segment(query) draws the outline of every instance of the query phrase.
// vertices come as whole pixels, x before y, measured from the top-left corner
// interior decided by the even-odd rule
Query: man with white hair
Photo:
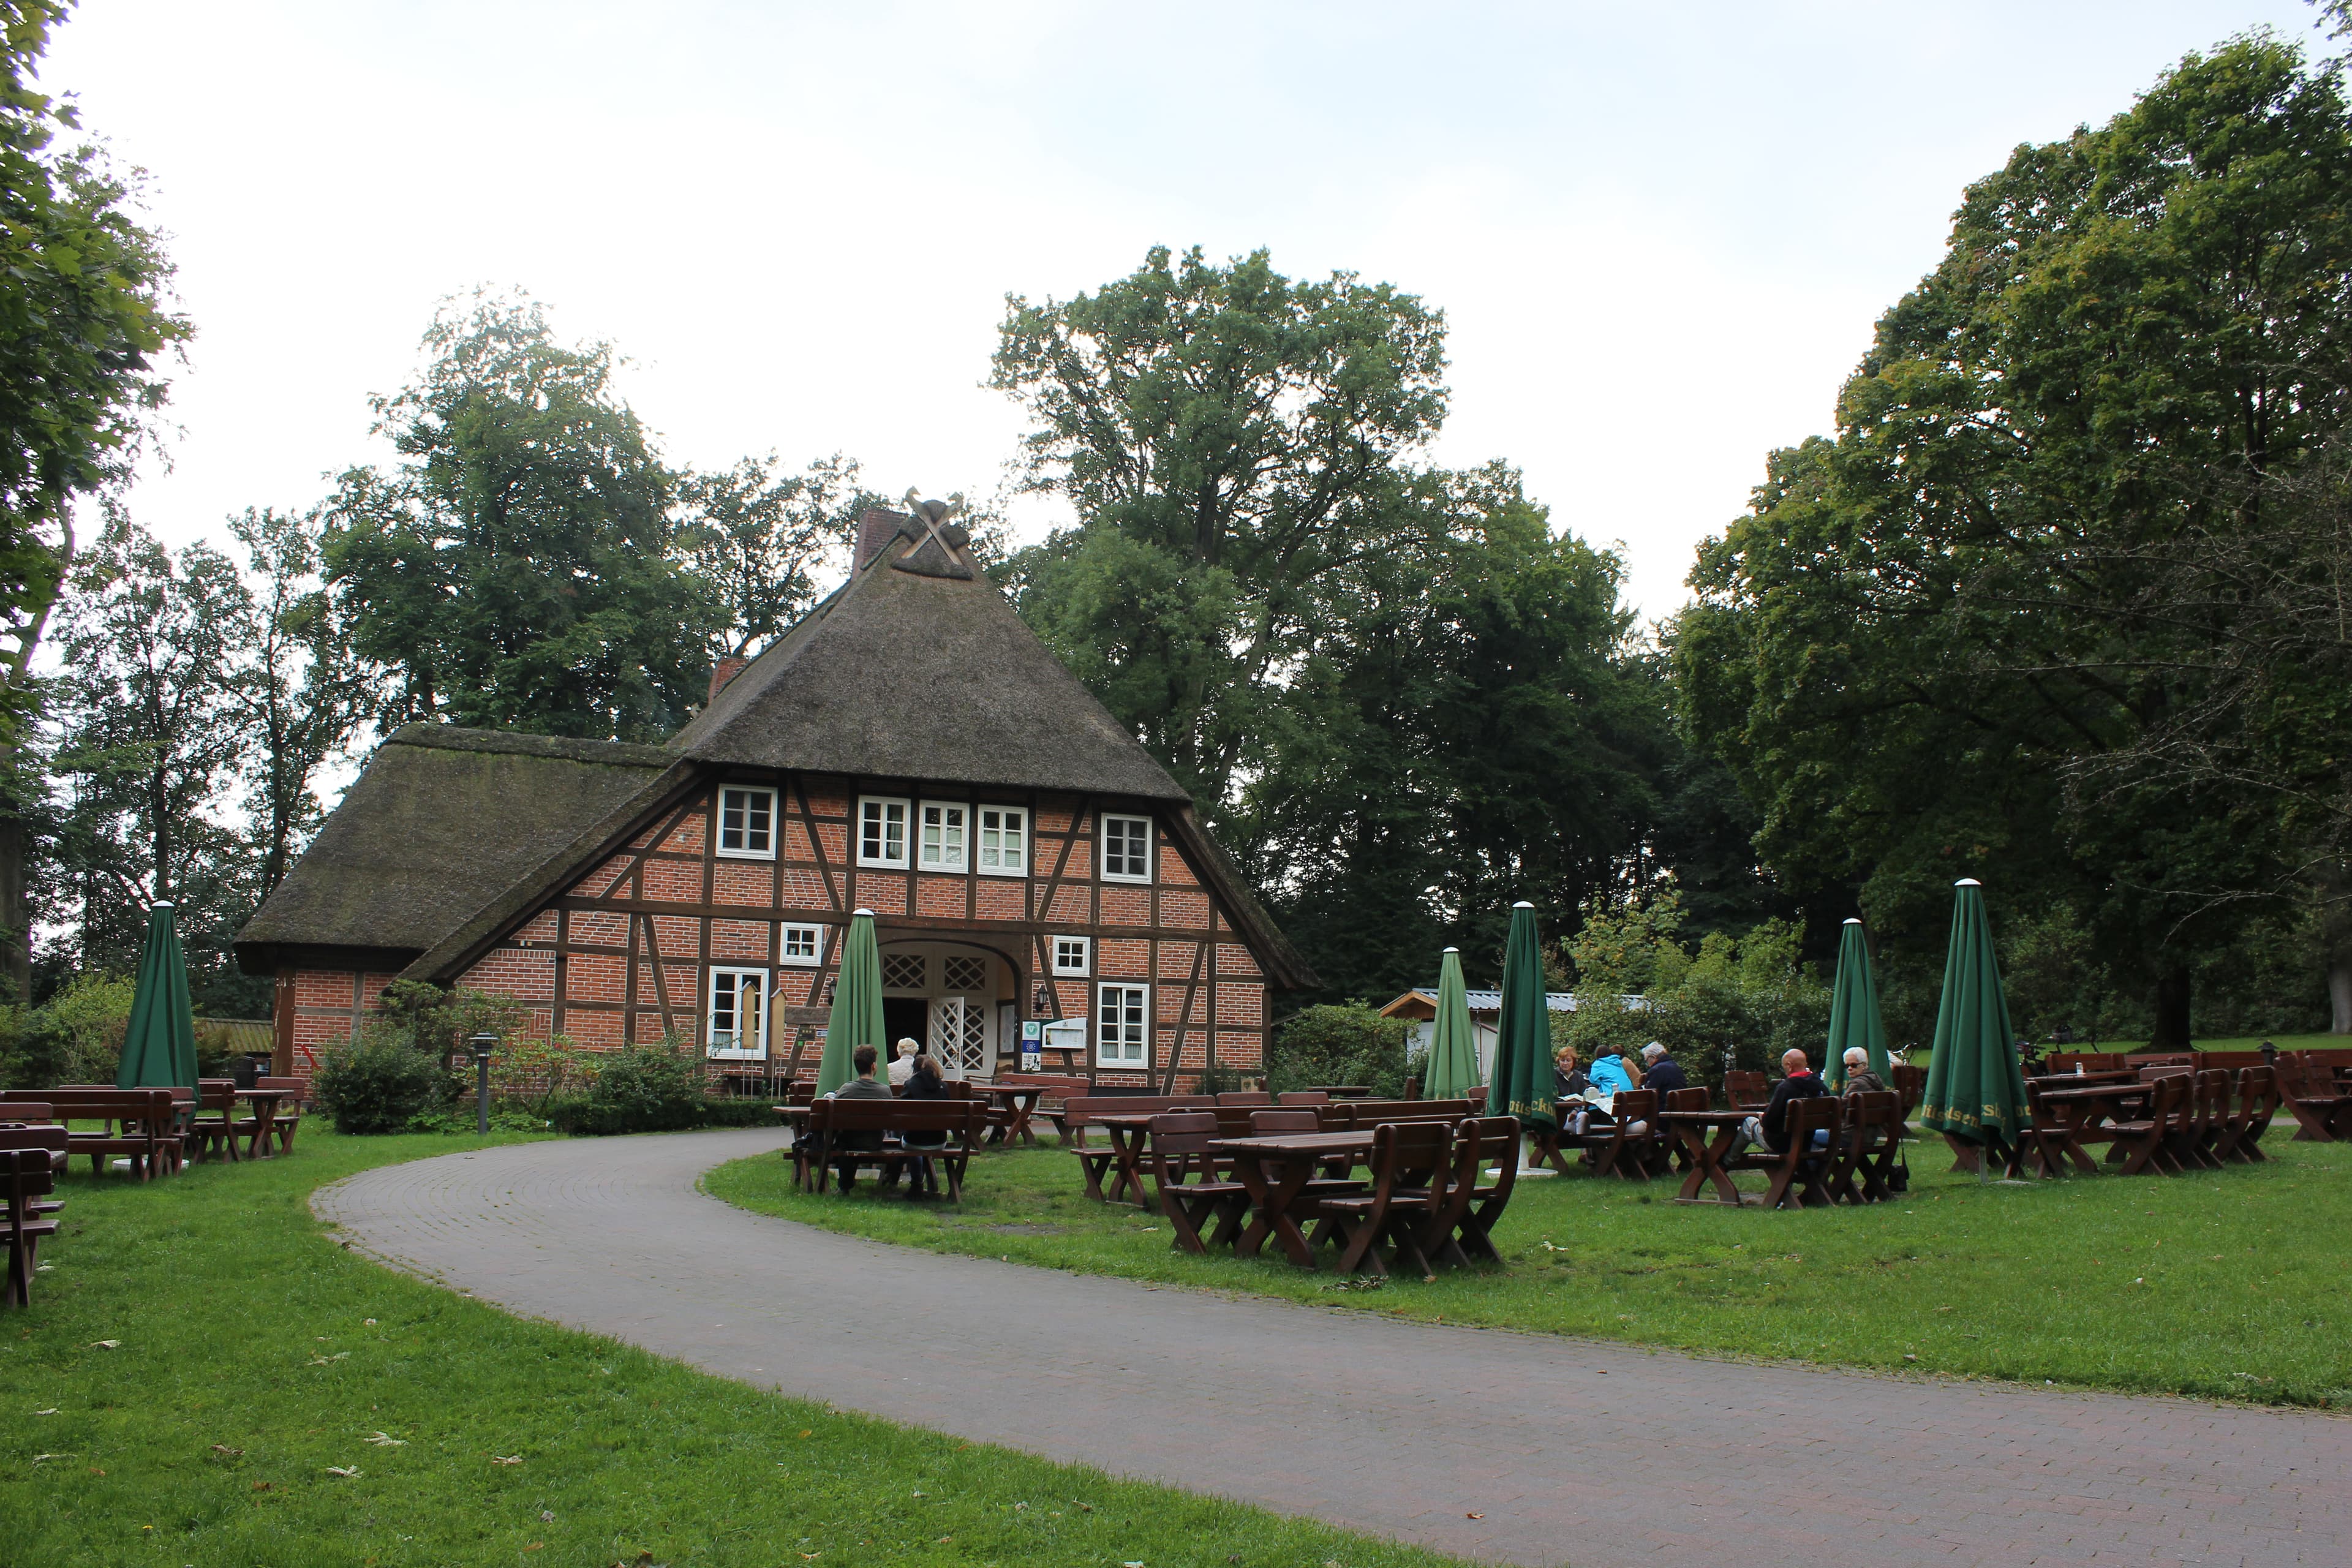
[[[1654,1040],[1643,1047],[1643,1087],[1657,1091],[1660,1110],[1665,1109],[1667,1094],[1691,1086],[1683,1068],[1669,1054],[1662,1043]]]
[[[1865,1092],[1888,1092],[1888,1086],[1870,1068],[1867,1051],[1860,1047],[1850,1047],[1843,1053],[1843,1080],[1841,1091],[1842,1097],[1849,1097]]]

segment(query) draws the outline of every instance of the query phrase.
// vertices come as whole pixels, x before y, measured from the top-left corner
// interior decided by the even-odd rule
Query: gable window
[[[1097,1067],[1149,1068],[1150,986],[1141,984],[1105,984],[1098,987],[1096,1058]]]
[[[968,807],[960,804],[925,802],[920,805],[919,868],[930,871],[963,872],[966,868]]]
[[[978,868],[983,874],[1021,876],[1027,874],[1026,807],[982,806],[978,811],[979,827]]]
[[[772,859],[775,794],[772,789],[723,787],[719,795],[719,824],[716,853],[723,857]]]
[[[1053,961],[1053,973],[1057,976],[1085,977],[1090,971],[1090,939],[1083,936],[1057,936],[1052,939]]]
[[[707,1040],[708,1055],[723,1058],[758,1058],[765,1056],[766,1017],[765,1001],[768,973],[764,969],[714,968],[710,973]]]
[[[1150,881],[1151,873],[1150,861],[1152,823],[1150,818],[1105,815],[1101,819],[1102,856],[1102,877],[1107,880],[1128,881]]]
[[[823,949],[823,927],[812,924],[785,924],[781,929],[779,961],[785,965],[814,966],[818,965]]]
[[[904,799],[860,797],[858,861],[861,866],[891,868],[907,868],[909,802]]]

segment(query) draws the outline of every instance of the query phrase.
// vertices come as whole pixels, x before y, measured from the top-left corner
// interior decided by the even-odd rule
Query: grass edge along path
[[[2347,1411],[2352,1404],[2352,1146],[2290,1143],[2284,1117],[2265,1142],[2271,1163],[2175,1177],[2100,1175],[2026,1185],[1985,1184],[1952,1173],[1942,1145],[1909,1144],[1912,1191],[1884,1205],[1774,1213],[1674,1204],[1675,1182],[1627,1183],[1579,1174],[1521,1183],[1496,1237],[1507,1268],[1444,1271],[1434,1282],[1393,1279],[1373,1288],[1276,1261],[1179,1255],[1159,1214],[1086,1200],[1075,1162],[1058,1149],[987,1152],[973,1162],[961,1207],[877,1195],[870,1179],[847,1197],[793,1191],[788,1160],[773,1154],[727,1163],[705,1174],[704,1191],[750,1210],[877,1240],[1165,1285],[1259,1295],[1434,1321],[1600,1339],[1715,1356]]]
[[[218,1565],[639,1564],[1147,1564],[1147,1568],[1330,1563],[1352,1568],[1431,1568],[1458,1560],[1304,1521],[837,1411],[724,1380],[604,1338],[514,1317],[349,1252],[308,1210],[315,1188],[372,1166],[482,1147],[486,1141],[433,1135],[348,1140],[306,1128],[290,1161],[199,1167],[146,1186],[80,1172],[62,1184],[64,1233],[45,1247],[33,1309],[0,1314],[0,1551],[8,1563]]]

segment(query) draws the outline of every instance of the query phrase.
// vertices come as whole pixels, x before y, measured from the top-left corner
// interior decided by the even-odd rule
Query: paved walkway
[[[778,1146],[777,1134],[758,1131],[528,1144],[375,1169],[320,1194],[316,1207],[364,1250],[517,1310],[622,1339],[746,1383],[1061,1459],[1384,1533],[1470,1557],[1592,1568],[1635,1563],[1875,1568],[1904,1564],[2343,1564],[2352,1562],[2352,1421],[2273,1411],[1716,1363],[1600,1343],[1402,1322],[1360,1312],[1214,1296],[882,1246],[730,1208],[695,1191],[698,1173],[722,1161]]]

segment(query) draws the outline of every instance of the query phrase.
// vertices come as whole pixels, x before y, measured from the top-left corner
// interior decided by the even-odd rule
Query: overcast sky
[[[53,47],[46,84],[79,93],[87,125],[147,170],[197,337],[174,387],[173,469],[143,479],[134,510],[169,540],[215,533],[232,510],[315,501],[331,471],[383,455],[368,438],[366,396],[404,384],[437,298],[480,284],[528,289],[567,336],[609,338],[632,362],[623,390],[676,461],[720,466],[747,452],[857,456],[877,489],[991,491],[1021,429],[1016,409],[981,385],[1006,293],[1065,297],[1130,270],[1153,242],[1227,256],[1262,246],[1294,277],[1345,268],[1421,294],[1449,317],[1453,410],[1438,455],[1452,464],[1507,458],[1563,527],[1627,550],[1633,599],[1654,616],[1679,604],[1694,544],[1739,511],[1769,449],[1822,430],[1875,317],[1936,262],[1961,189],[2021,143],[2116,113],[2179,56],[2262,23],[2308,39],[2311,11],[2294,0],[1973,0],[1954,4],[1220,5],[412,4],[87,0]]]

